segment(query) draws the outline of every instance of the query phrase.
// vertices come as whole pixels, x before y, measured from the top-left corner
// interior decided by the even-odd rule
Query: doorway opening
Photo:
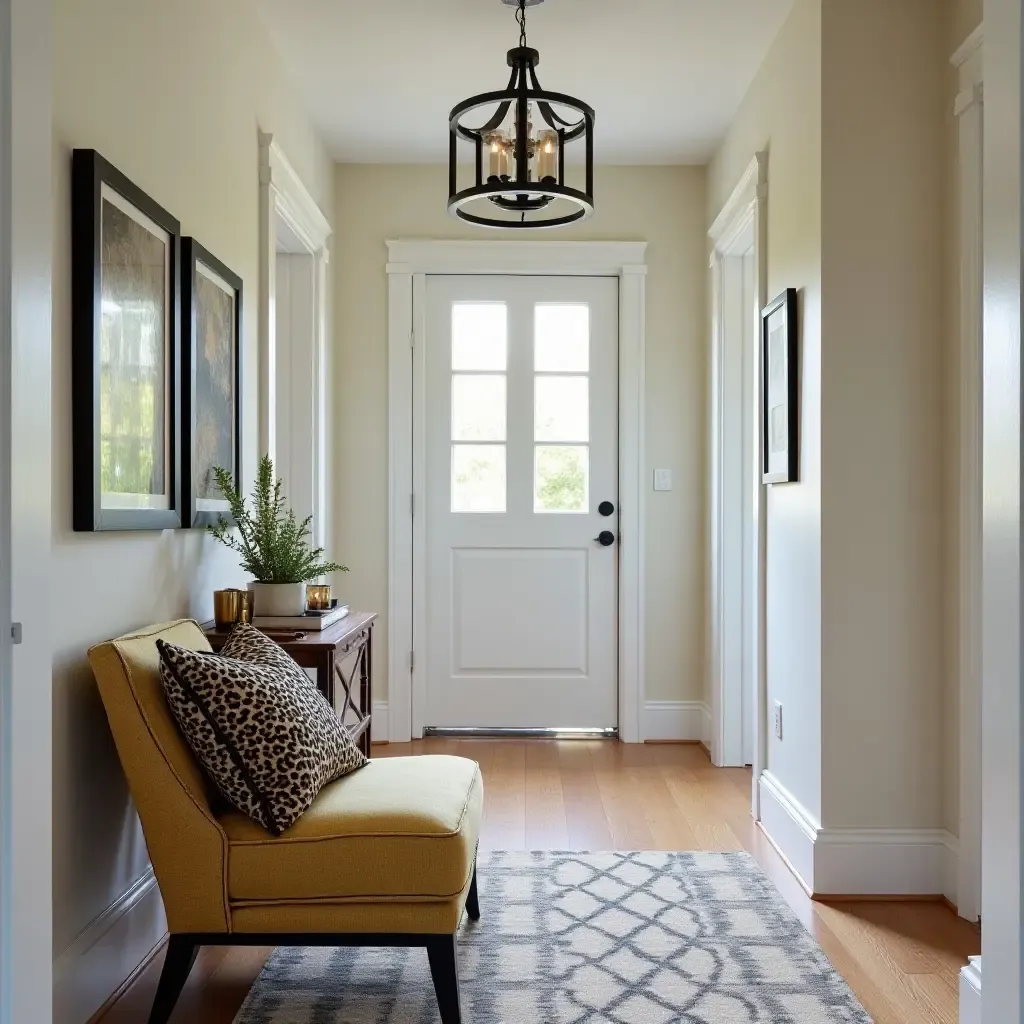
[[[261,239],[259,329],[260,352],[259,413],[260,453],[270,454],[289,501],[299,520],[312,515],[312,547],[323,547],[327,533],[326,466],[326,278],[330,225],[270,134],[260,133],[260,223]]]
[[[758,153],[711,228],[713,285],[712,394],[712,452],[710,680],[712,715],[711,757],[715,766],[753,766],[752,808],[758,814],[758,779],[765,766],[764,535],[764,492],[760,469],[760,311],[767,302],[766,248],[767,154]]]
[[[441,710],[450,722],[437,721],[428,681],[435,656],[445,660],[447,678],[456,690],[479,668],[500,669],[510,694],[519,667],[508,629],[494,629],[502,610],[491,600],[517,592],[519,615],[528,615],[536,601],[529,595],[553,596],[535,573],[523,575],[524,565],[542,573],[558,549],[528,532],[532,529],[571,531],[585,520],[590,533],[570,557],[576,566],[576,592],[557,602],[559,612],[576,608],[573,622],[551,630],[540,677],[560,673],[563,694],[601,670],[606,683],[599,720],[579,723],[587,727],[615,728],[628,743],[640,741],[643,667],[642,559],[643,555],[643,370],[645,243],[389,241],[389,472],[391,507],[389,544],[388,713],[390,740],[404,743],[437,723],[459,728],[457,700]],[[467,452],[453,450],[472,441],[453,435],[452,397],[465,383],[453,365],[451,302],[437,318],[432,335],[440,338],[435,384],[430,384],[431,292],[452,276],[466,278],[466,288],[508,289],[508,296],[466,294],[466,303],[504,302],[521,319],[503,365],[475,375],[507,377],[485,383],[491,390],[505,387],[507,416],[496,436],[476,446],[506,449],[481,453],[497,480],[498,463],[505,458],[504,488],[489,485],[474,498],[496,506],[504,500],[510,522],[514,502],[521,520],[506,555],[492,538],[446,536],[443,544],[430,534],[430,507],[455,530],[494,530],[495,512],[456,513],[455,506],[471,497],[455,493],[453,467]],[[611,374],[537,368],[536,307],[583,305],[575,292],[602,277],[610,298],[585,300],[608,304],[601,318],[612,339],[604,356]],[[605,397],[597,409],[617,408],[617,432],[614,411],[586,443],[566,426],[557,439],[537,438],[536,379],[583,378]],[[536,468],[551,457],[574,466],[544,491],[543,501],[585,503],[583,511],[537,510]],[[501,686],[488,687],[495,706],[474,712],[472,725],[539,725],[541,719],[513,721],[525,705],[500,707]],[[585,496],[576,493],[583,448],[591,473],[604,474],[615,498],[598,492],[599,478],[591,474]],[[449,552],[435,567],[449,570],[442,598],[430,570],[432,545]],[[551,707],[545,726],[573,726],[580,709]],[[531,287],[522,280],[547,279],[551,295],[530,301],[512,294]],[[599,505],[608,500],[618,531],[603,529]],[[581,380],[543,384],[543,388],[582,388]],[[609,609],[606,626],[592,619],[597,608]],[[598,430],[602,430],[600,458],[592,462]],[[609,573],[591,567],[604,554]],[[604,549],[606,531],[619,557]],[[473,582],[484,584],[483,592],[470,597]],[[443,469],[427,475],[428,459]],[[452,560],[461,562],[455,587]],[[490,723],[479,715],[502,715]]]

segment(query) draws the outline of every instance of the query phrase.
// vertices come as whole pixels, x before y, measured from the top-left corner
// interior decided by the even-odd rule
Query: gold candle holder
[[[327,584],[307,584],[306,590],[307,610],[314,611],[328,610],[331,605],[331,585]]]
[[[229,628],[239,622],[249,622],[249,592],[233,588],[214,591],[214,617],[216,626],[219,630]]]

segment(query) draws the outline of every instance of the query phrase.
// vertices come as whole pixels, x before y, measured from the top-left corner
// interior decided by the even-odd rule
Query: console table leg
[[[372,672],[373,625],[371,622],[367,634],[367,638],[361,655],[360,686],[360,697],[361,709],[364,715],[371,716],[367,728],[363,735],[365,744],[363,748],[364,754],[369,758],[371,745],[372,717],[372,695],[371,690]]]

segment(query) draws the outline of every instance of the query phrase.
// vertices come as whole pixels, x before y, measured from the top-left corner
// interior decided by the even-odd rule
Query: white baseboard
[[[821,830],[817,821],[778,780],[772,773],[766,770],[762,773],[759,782],[761,825],[788,863],[790,868],[809,892],[814,892],[815,841]]]
[[[374,701],[372,705],[371,718],[371,735],[377,742],[390,741],[388,706],[387,701]]]
[[[955,906],[957,842],[945,829],[858,829],[824,828],[769,771],[765,771],[760,780],[762,826],[808,890],[816,896],[839,895],[866,896],[900,895],[913,896],[946,896]]]
[[[94,920],[54,962],[53,975],[54,992],[53,1009],[53,1024],[85,1024],[121,986],[163,938],[167,930],[163,903],[151,868],[113,904]]]
[[[943,884],[942,893],[953,906],[959,907],[959,839],[948,831],[944,831],[944,845]]]
[[[982,958],[978,956],[969,957],[969,964],[961,969],[959,985],[959,1024],[982,1024]]]
[[[712,739],[713,721],[711,706],[706,703],[701,703],[701,709],[702,719],[700,741],[710,752]]]
[[[907,895],[914,896],[945,895],[947,886],[947,833],[941,829],[821,829],[815,842],[814,894],[883,895]]]
[[[698,742],[702,740],[702,703],[695,701],[648,701],[644,703],[641,726],[641,740],[657,740]]]

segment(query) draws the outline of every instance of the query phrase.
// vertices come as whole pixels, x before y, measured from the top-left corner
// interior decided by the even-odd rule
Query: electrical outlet
[[[776,738],[781,741],[783,738],[783,727],[782,704],[777,701],[774,704],[774,730]]]

